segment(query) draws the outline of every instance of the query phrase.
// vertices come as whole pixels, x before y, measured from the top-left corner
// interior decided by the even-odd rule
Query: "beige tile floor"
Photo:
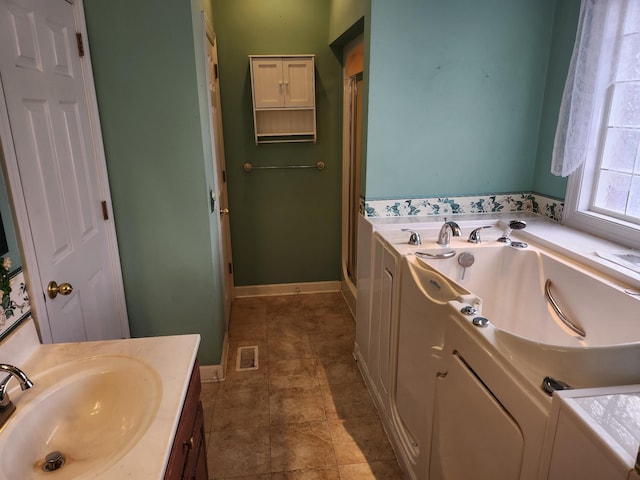
[[[334,293],[236,299],[233,303],[229,331],[229,348],[226,378],[224,382],[203,384],[202,397],[205,415],[205,427],[208,437],[208,465],[210,479],[265,480],[400,480],[404,478],[352,355],[355,331],[355,325],[341,294]],[[237,347],[258,345],[258,370],[238,372],[235,368]]]

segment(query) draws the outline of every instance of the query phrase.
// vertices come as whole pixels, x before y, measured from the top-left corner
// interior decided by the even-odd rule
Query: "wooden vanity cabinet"
[[[165,480],[208,480],[207,456],[202,403],[200,399],[201,385],[198,361],[196,360],[192,373],[182,411],[165,473]]]

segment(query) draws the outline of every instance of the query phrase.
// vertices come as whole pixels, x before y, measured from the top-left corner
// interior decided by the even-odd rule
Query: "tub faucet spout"
[[[445,222],[442,226],[438,235],[437,244],[445,247],[449,246],[451,236],[461,236],[462,232],[458,224],[453,221],[448,221],[445,217]]]

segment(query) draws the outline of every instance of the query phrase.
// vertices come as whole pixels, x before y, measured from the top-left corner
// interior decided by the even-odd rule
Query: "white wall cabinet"
[[[315,77],[314,70],[314,55],[275,56],[251,55],[250,60],[255,136],[256,144],[283,142],[316,142]]]

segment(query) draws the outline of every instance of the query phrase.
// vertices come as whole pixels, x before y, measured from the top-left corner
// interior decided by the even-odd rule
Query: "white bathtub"
[[[475,303],[479,316],[487,317],[491,323],[488,327],[477,329],[494,345],[497,350],[535,382],[541,381],[545,376],[552,376],[574,387],[586,387],[640,383],[640,297],[627,294],[624,286],[556,254],[532,246],[522,249],[495,245],[489,246],[477,246],[471,245],[456,249],[456,256],[446,259],[419,259],[420,263],[435,269],[457,285],[477,297],[477,301],[470,299],[466,303]],[[551,292],[564,314],[587,332],[584,337],[572,332],[560,319],[545,296],[545,284],[548,279],[551,283]],[[465,270],[458,264],[458,257],[463,251],[474,255],[475,263]]]
[[[601,243],[580,243],[562,227],[543,220],[527,218],[528,228],[512,236],[531,245],[522,251],[498,242],[506,227],[497,218],[483,218],[457,219],[464,235],[451,239],[451,249],[436,244],[442,221],[373,224],[369,238],[372,253],[367,277],[359,280],[359,287],[371,285],[366,294],[359,295],[356,352],[358,362],[407,477],[413,480],[459,478],[540,480],[539,470],[552,401],[540,386],[545,377],[551,376],[576,388],[640,383],[640,298],[624,293],[625,288],[640,289],[640,278],[611,265],[605,265],[592,252],[615,248]],[[566,315],[587,330],[584,339],[572,332],[561,321],[545,297],[545,280],[551,280],[551,292]],[[418,259],[415,252],[441,253],[456,250],[451,259]],[[457,258],[465,251],[474,254],[475,264],[463,271]],[[481,245],[466,242],[471,230],[483,226]],[[423,242],[419,246],[407,244],[411,233],[400,228],[417,230]],[[487,327],[474,327],[472,319],[485,316],[490,322]],[[463,315],[461,308],[476,305],[477,314]],[[385,377],[388,390],[377,388],[377,378]],[[389,288],[386,294],[374,285],[386,282]],[[383,364],[388,375],[380,376]],[[469,467],[473,472],[460,473]]]

